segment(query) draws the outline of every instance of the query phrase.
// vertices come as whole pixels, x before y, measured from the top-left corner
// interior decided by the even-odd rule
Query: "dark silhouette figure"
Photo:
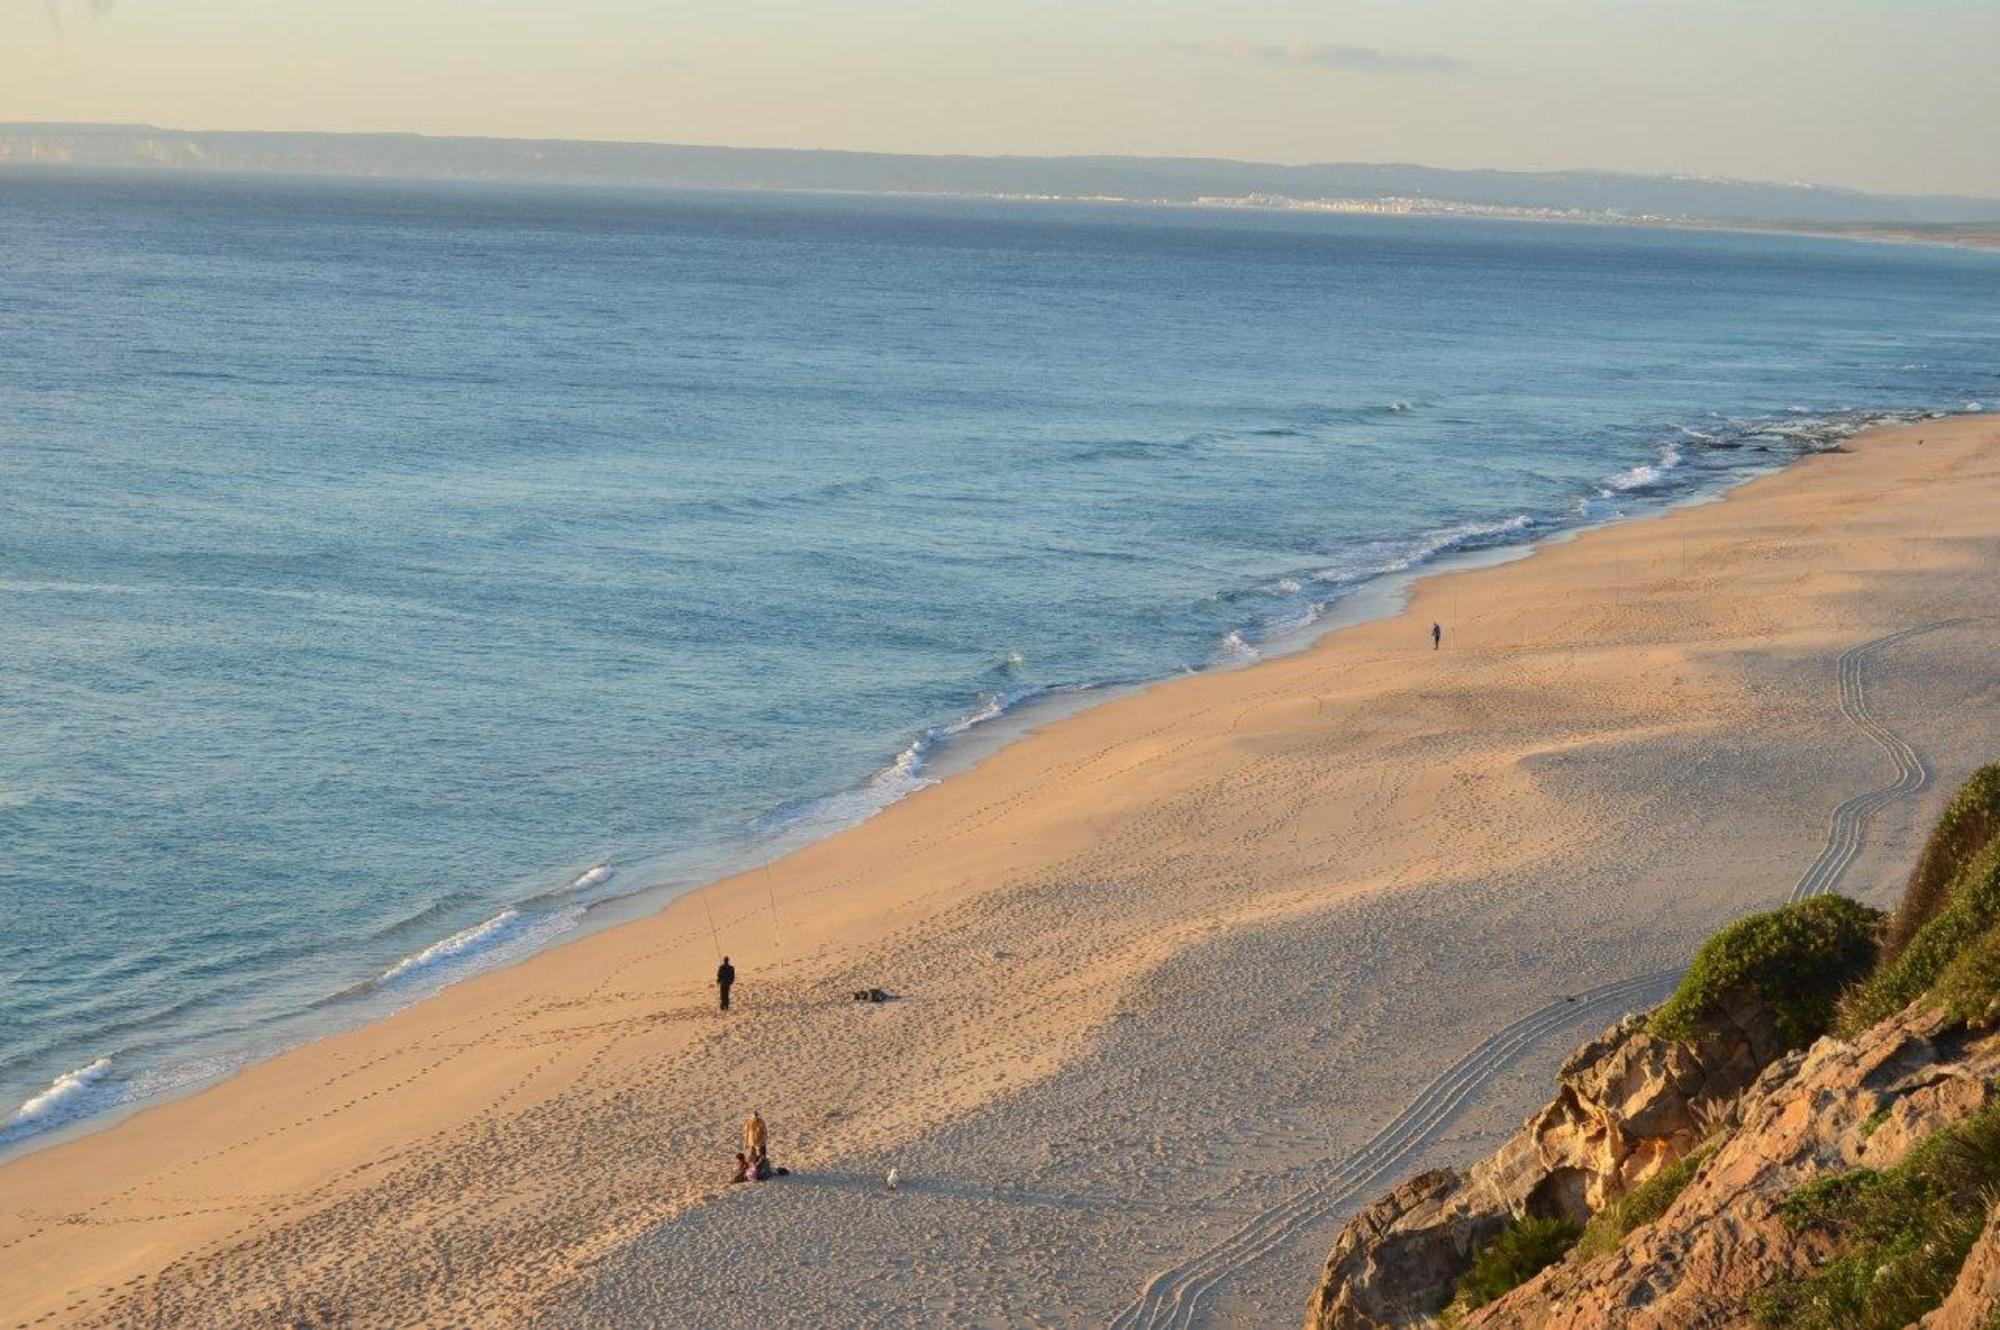
[[[1440,649],[1441,645],[1442,630],[1440,624],[1434,622],[1431,629],[1431,635],[1433,642],[1434,651]]]
[[[730,1007],[730,991],[735,979],[735,969],[725,955],[716,973],[716,982],[719,992],[720,1010],[727,1011]]]

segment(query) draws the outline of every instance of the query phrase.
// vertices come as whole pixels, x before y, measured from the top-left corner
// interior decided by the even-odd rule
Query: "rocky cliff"
[[[1705,946],[1674,999],[1659,1012],[1629,1018],[1578,1049],[1559,1071],[1554,1097],[1489,1159],[1412,1178],[1363,1208],[1339,1233],[1309,1302],[1307,1330],[1389,1330],[1402,1327],[1761,1327],[1833,1330],[1920,1326],[1925,1330],[1996,1330],[2000,1316],[2000,1033],[1991,1029],[2000,1013],[2000,768],[1987,767],[1965,787],[1926,853],[1904,906],[1888,921],[1846,901],[1823,897],[1738,923]],[[1902,1004],[1882,1017],[1886,994]]]

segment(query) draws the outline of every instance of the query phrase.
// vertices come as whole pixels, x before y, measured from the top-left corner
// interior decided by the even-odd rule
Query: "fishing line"
[[[707,888],[703,887],[699,894],[702,901],[711,931],[712,939],[716,952],[719,956],[723,955],[719,940],[719,934],[717,930],[707,895]]]

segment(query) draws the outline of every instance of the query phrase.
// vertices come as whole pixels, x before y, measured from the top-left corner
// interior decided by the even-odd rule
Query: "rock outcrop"
[[[1464,1171],[1444,1169],[1417,1176],[1364,1208],[1339,1233],[1313,1295],[1307,1320],[1308,1330],[1380,1330],[1420,1324],[1445,1306],[1478,1247],[1518,1216],[1562,1217],[1582,1224],[1603,1204],[1688,1154],[1707,1136],[1715,1119],[1785,1047],[1773,1021],[1764,1009],[1747,1001],[1728,1011],[1720,1032],[1697,1047],[1656,1038],[1645,1031],[1643,1018],[1631,1017],[1573,1053],[1559,1073],[1557,1095],[1490,1158]]]
[[[1780,1279],[1804,1277],[1835,1253],[1827,1235],[1787,1228],[1780,1210],[1786,1196],[1818,1178],[1857,1167],[1891,1168],[1937,1132],[1967,1120],[1994,1103],[2000,1075],[2000,1035],[1970,1036],[1920,1004],[1850,1040],[1824,1037],[1806,1050],[1774,1057],[1775,1032],[1752,1011],[1738,1012],[1729,1035],[1697,1048],[1656,1040],[1632,1017],[1577,1051],[1560,1071],[1557,1096],[1494,1155],[1466,1170],[1438,1170],[1413,1178],[1364,1208],[1339,1233],[1310,1302],[1307,1330],[1395,1330],[1422,1325],[1443,1310],[1478,1248],[1515,1218],[1530,1215],[1586,1221],[1598,1209],[1712,1138],[1717,1144],[1667,1211],[1602,1257],[1564,1260],[1463,1320],[1465,1328],[1676,1330],[1748,1325],[1750,1297]],[[1923,1323],[1927,1330],[1984,1326],[2000,1295],[2000,1218],[1980,1238],[1950,1300]]]
[[[1732,923],[1703,944],[1670,1000],[1649,1019],[1631,1017],[1576,1052],[1559,1072],[1556,1097],[1485,1161],[1417,1176],[1366,1207],[1339,1232],[1309,1303],[1306,1330],[1402,1330],[1446,1319],[1461,1330],[1733,1330],[1762,1323],[1806,1330],[1993,1330],[2000,1325],[2000,927],[2000,762],[1976,771],[1951,800],[1893,920],[1844,896],[1814,895]]]
[[[2000,1074],[2000,1036],[1972,1040],[1945,1035],[1941,1015],[1916,1007],[1868,1030],[1851,1042],[1828,1037],[1771,1065],[1739,1100],[1717,1146],[1663,1216],[1631,1233],[1615,1251],[1596,1260],[1563,1260],[1463,1321],[1471,1329],[1621,1326],[1636,1330],[1679,1330],[1748,1325],[1750,1297],[1779,1279],[1805,1276],[1833,1254],[1826,1236],[1786,1226],[1779,1207],[1790,1193],[1819,1178],[1859,1166],[1887,1168],[1903,1160],[1919,1142],[1978,1113],[1993,1100],[1992,1080]],[[1991,1314],[1994,1305],[1974,1289],[1961,1300]],[[1996,1273],[1979,1274],[1969,1261],[1965,1276],[1984,1287]],[[2000,1268],[1989,1227],[1987,1263]],[[1984,1324],[1957,1312],[1947,1324]]]

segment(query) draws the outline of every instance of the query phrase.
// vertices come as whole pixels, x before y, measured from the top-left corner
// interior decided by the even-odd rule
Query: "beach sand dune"
[[[1855,644],[1914,625],[1937,625],[1870,658],[1870,703],[1945,779],[1875,810],[1842,889],[1885,901],[1944,788],[1999,747],[2000,419],[1970,417],[1875,433],[1702,506],[1590,533],[1509,564],[1426,579],[1403,614],[1335,632],[1300,654],[1162,685],[1066,719],[774,868],[458,987],[386,1021],[297,1050],[198,1094],[0,1169],[0,1325],[1087,1325],[1117,1316],[1150,1277],[1275,1214],[1220,1262],[1197,1321],[1294,1323],[1339,1214],[1295,1205],[1452,1063],[1512,1020],[1596,984],[1670,971],[1721,921],[1783,899],[1823,845],[1835,805],[1894,776],[1888,757],[1841,712],[1835,661]],[[1539,1098],[1553,1065],[1604,1011],[1582,1008],[1507,1052],[1472,1093],[1414,1137],[1400,1171],[1485,1150]],[[741,1116],[756,1106],[793,1177],[753,1188],[724,1186]],[[713,1012],[710,914],[740,973],[734,1013]],[[850,1000],[871,984],[902,995],[882,1005]]]

